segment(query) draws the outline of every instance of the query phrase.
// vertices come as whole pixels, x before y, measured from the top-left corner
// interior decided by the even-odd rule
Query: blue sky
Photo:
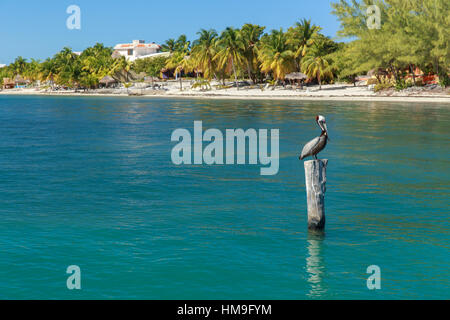
[[[151,42],[162,43],[169,38],[175,38],[184,32],[190,40],[195,39],[197,31],[201,28],[215,28],[218,32],[229,26],[239,27],[248,22],[266,26],[266,31],[280,27],[287,28],[303,17],[323,27],[323,34],[334,37],[339,27],[339,23],[331,13],[330,0],[284,0],[280,1],[268,0],[182,0],[134,0],[130,1],[80,0],[47,0],[41,1],[23,0],[21,1],[0,1],[0,63],[10,63],[19,55],[28,58],[46,59],[67,45],[75,51],[81,51],[97,42],[103,42],[107,47],[119,43],[130,42],[134,39],[141,39]],[[70,30],[66,28],[66,21],[69,16],[66,12],[67,7],[73,4],[81,7],[81,30]]]

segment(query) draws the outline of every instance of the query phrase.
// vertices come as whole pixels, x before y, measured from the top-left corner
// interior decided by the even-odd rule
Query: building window
[[[133,54],[133,49],[128,49],[128,56],[132,56]]]

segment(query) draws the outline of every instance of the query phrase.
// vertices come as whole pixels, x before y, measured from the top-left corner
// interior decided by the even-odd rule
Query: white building
[[[114,53],[115,55],[119,54],[126,57],[129,60],[133,61],[137,59],[155,56],[164,54],[166,53],[160,53],[161,46],[155,43],[146,44],[144,40],[133,40],[132,43],[124,44],[117,44],[114,48]]]
[[[0,64],[0,68],[6,67],[8,65],[4,64]]]

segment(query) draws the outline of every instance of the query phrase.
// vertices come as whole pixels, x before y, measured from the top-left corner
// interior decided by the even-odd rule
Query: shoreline
[[[0,91],[0,96],[57,96],[80,97],[96,97],[151,98],[201,99],[216,99],[239,100],[278,100],[301,101],[341,101],[396,102],[420,102],[443,103],[450,103],[450,96],[440,95],[404,95],[400,94],[390,95],[381,95],[367,92],[363,93],[356,88],[352,88],[349,92],[336,92],[333,94],[325,90],[313,92],[282,92],[281,90],[275,91],[263,92],[256,94],[243,90],[239,91],[235,90],[215,92],[205,91],[194,91],[190,90],[182,91],[170,90],[166,92],[157,91],[153,93],[148,93],[135,95],[131,95],[124,93],[104,93],[94,92],[90,93],[82,92],[47,92],[25,89],[15,91],[5,90]]]

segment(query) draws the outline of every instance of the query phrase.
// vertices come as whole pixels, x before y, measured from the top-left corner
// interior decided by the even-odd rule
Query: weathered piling
[[[321,159],[317,160],[304,161],[305,172],[305,176],[307,199],[308,223],[308,228],[318,230],[324,229],[325,225],[325,198],[324,200],[326,189],[326,170],[328,159]]]

